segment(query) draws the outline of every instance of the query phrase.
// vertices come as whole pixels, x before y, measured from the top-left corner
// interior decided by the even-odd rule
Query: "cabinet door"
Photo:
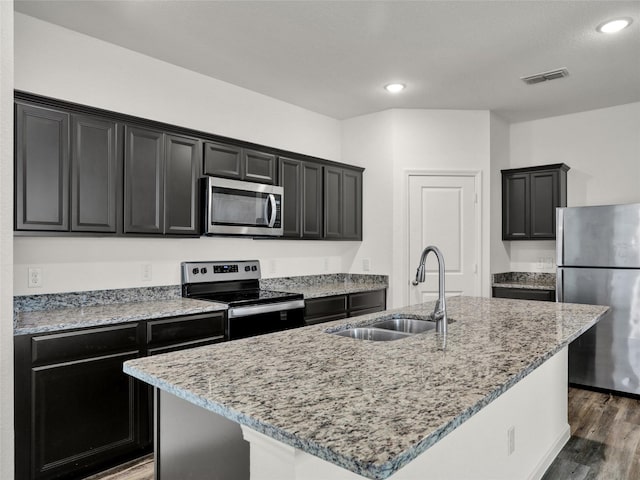
[[[342,192],[342,238],[352,240],[362,240],[362,172],[343,169]]]
[[[531,172],[530,177],[531,199],[530,213],[531,217],[531,224],[530,237],[533,239],[555,239],[556,223],[555,208],[559,205],[558,194],[558,183],[559,171],[541,171],[539,172]]]
[[[36,230],[69,231],[69,115],[58,111],[27,105],[17,104],[15,126],[15,226],[16,230]]]
[[[301,194],[302,202],[302,238],[322,238],[323,230],[323,206],[322,195],[323,177],[321,165],[308,162],[302,162],[302,190]]]
[[[258,151],[245,149],[242,156],[243,160],[243,179],[247,181],[266,184],[275,184],[276,170],[276,158],[274,155]]]
[[[295,160],[282,157],[279,160],[279,184],[284,188],[284,198],[282,212],[282,216],[284,232],[282,236],[297,238],[301,237],[302,233],[301,225],[302,213],[301,194],[305,194],[304,189],[301,193],[301,176],[302,162]]]
[[[345,318],[347,317],[347,295],[338,295],[336,296],[331,296],[305,300],[305,311],[304,315],[305,323],[308,325],[330,321]]]
[[[71,230],[90,232],[116,232],[117,220],[118,170],[119,156],[117,146],[118,126],[115,122],[94,117],[73,115],[72,120],[71,192]]]
[[[503,175],[502,180],[502,203],[503,213],[502,218],[503,240],[522,239],[529,238],[530,234],[530,178],[528,173]]]
[[[204,175],[216,176],[235,179],[242,179],[242,149],[239,147],[211,142],[205,142],[204,147],[204,167],[203,171]]]
[[[164,225],[164,204],[163,195],[164,173],[164,150],[163,133],[159,131],[127,126],[125,134],[125,170],[124,175],[125,187],[124,210],[124,232],[129,233],[163,233]]]
[[[165,152],[166,150],[165,167],[164,203],[165,221],[164,232],[170,234],[182,234],[195,235],[199,233],[198,210],[199,212],[198,179],[200,175],[201,151],[201,142],[196,139],[172,135],[166,135]]]
[[[32,468],[33,478],[55,478],[63,471],[77,471],[114,456],[137,450],[139,446],[138,407],[140,401],[135,380],[122,372],[122,362],[139,356],[137,351],[79,361],[32,368],[32,402],[34,413],[32,436],[35,448]]]
[[[342,169],[331,167],[324,167],[324,237],[337,239],[342,238],[343,232],[343,222],[342,218],[343,210],[342,205],[343,185],[342,187],[343,180]]]

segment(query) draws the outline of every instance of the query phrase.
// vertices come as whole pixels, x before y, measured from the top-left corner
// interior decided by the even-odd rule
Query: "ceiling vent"
[[[569,71],[565,68],[555,70],[524,77],[521,77],[521,80],[527,84],[532,85],[540,83],[565,77],[569,75]]]

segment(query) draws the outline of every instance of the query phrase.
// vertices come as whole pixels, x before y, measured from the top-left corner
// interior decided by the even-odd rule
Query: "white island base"
[[[445,437],[388,478],[395,480],[519,480],[540,479],[570,437],[570,430],[567,419],[567,346],[556,354]],[[250,480],[353,480],[366,478],[293,447],[284,444],[242,425],[243,436],[250,444]]]

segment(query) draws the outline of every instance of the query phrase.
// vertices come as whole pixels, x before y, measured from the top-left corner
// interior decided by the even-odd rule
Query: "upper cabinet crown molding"
[[[570,168],[565,163],[554,164],[512,169],[501,170],[502,176],[502,240],[541,240],[556,239],[556,228],[555,211],[557,207],[565,207],[567,203],[567,172]]]

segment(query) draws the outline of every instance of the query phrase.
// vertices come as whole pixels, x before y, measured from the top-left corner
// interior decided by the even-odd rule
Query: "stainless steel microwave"
[[[205,181],[205,209],[204,234],[216,234],[262,236],[283,236],[282,209],[284,198],[284,191],[282,187],[213,177],[207,177]]]

